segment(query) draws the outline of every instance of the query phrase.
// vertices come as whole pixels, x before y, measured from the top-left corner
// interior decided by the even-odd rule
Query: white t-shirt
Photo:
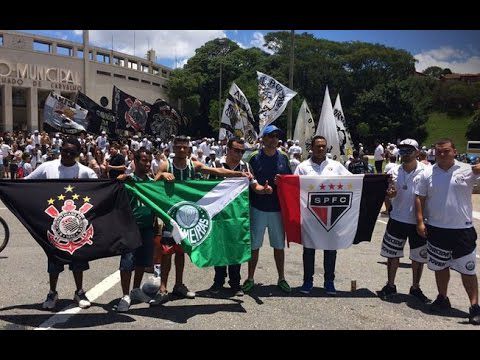
[[[398,166],[398,164],[389,162],[385,165],[384,172],[387,173],[394,168]]]
[[[0,148],[4,158],[8,158],[9,154],[11,150],[11,147],[10,146],[6,144],[2,144]]]
[[[298,153],[298,154],[302,154],[302,149],[301,147],[297,145],[293,145],[288,149],[288,153],[290,156],[290,158],[293,158],[293,154]]]
[[[297,159],[295,158],[291,158],[289,162],[292,173],[295,173],[296,168],[297,168],[300,163],[301,162]]]
[[[377,161],[384,160],[384,149],[382,145],[380,143],[376,148],[374,152],[374,160]]]
[[[454,165],[446,171],[443,170],[436,164],[430,167],[426,167],[424,171],[421,175],[415,193],[421,196],[426,196],[424,215],[427,224],[437,227],[453,229],[463,229],[472,227],[472,192],[475,181],[480,180],[480,175],[474,175],[470,165],[455,160]]]
[[[104,150],[106,147],[107,141],[107,137],[105,136],[98,136],[96,140],[97,146],[102,150]]]
[[[417,161],[417,167],[409,173],[404,170],[402,165],[398,165],[391,169],[388,173],[392,176],[392,180],[395,186],[397,193],[395,197],[391,199],[392,207],[392,211],[389,213],[391,218],[397,221],[410,224],[416,224],[415,205],[415,189],[420,179],[420,175],[424,170],[426,166],[423,164]]]
[[[297,167],[294,174],[297,175],[344,175],[352,175],[340,162],[330,159],[326,158],[321,164],[317,164],[310,159],[308,159],[300,163]]]
[[[162,162],[162,160],[158,160],[155,158],[154,158],[151,163],[151,170],[153,175],[156,175],[160,166]]]
[[[94,170],[77,162],[72,166],[68,167],[61,164],[60,158],[55,160],[49,161],[44,163],[38,167],[28,176],[24,179],[67,179],[90,178],[98,178]]]

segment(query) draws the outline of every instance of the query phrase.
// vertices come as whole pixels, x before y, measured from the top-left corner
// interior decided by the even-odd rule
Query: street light
[[[218,111],[219,115],[219,122],[221,125],[222,112],[222,108],[221,104],[222,100],[222,63],[221,58],[219,61],[220,65],[219,82],[219,107]],[[223,55],[224,46],[227,42],[226,38],[221,38],[219,39],[218,40],[218,44],[222,46],[222,47],[219,52],[219,55]]]

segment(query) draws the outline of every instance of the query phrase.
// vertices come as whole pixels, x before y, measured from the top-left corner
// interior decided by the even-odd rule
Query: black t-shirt
[[[116,155],[112,156],[109,162],[110,166],[118,166],[125,165],[125,158],[122,154],[118,153]],[[114,179],[118,177],[120,174],[124,174],[125,172],[126,171],[114,170],[109,170],[109,175],[110,179]]]
[[[352,160],[348,167],[348,171],[349,171],[353,174],[362,174],[369,173],[368,166],[367,164],[360,160],[358,161],[354,160]]]

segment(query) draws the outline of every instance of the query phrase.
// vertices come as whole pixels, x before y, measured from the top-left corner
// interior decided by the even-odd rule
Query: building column
[[[27,103],[26,109],[27,111],[27,127],[28,131],[38,130],[38,93],[36,87],[32,87],[27,89],[26,93]]]
[[[75,45],[72,49],[72,57],[76,58],[77,56],[77,48]]]
[[[13,114],[12,91],[12,86],[8,84],[3,86],[2,99],[2,114],[4,121],[2,127],[4,131],[13,131]]]
[[[57,54],[57,43],[55,42],[51,44],[51,53],[53,54]]]

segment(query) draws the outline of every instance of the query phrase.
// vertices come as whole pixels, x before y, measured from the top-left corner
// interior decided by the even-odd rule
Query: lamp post
[[[218,111],[219,115],[219,124],[221,123],[222,113],[222,108],[221,104],[222,100],[222,62],[220,58],[219,60],[220,65],[219,76],[219,103],[218,107],[219,107]],[[227,42],[225,38],[222,38],[218,39],[219,46],[220,44],[222,47],[219,52],[219,55],[223,55],[224,46]]]

